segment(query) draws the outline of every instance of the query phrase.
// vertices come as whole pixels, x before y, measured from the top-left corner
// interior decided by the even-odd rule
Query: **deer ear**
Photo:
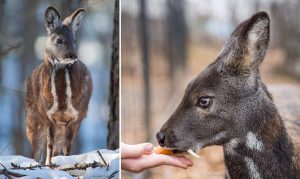
[[[85,12],[86,11],[82,8],[78,9],[70,16],[64,20],[63,24],[64,24],[70,27],[73,32],[76,32],[79,28],[82,22]]]
[[[263,60],[266,54],[268,48],[270,32],[270,20],[268,14],[265,12],[260,12],[252,16],[250,19],[249,19],[240,24],[231,35],[230,39],[226,43],[223,51],[227,51],[227,57],[225,61],[227,65],[232,68],[236,71],[245,72],[250,72],[252,71],[257,72],[260,64]]]
[[[52,33],[60,24],[60,16],[57,10],[53,7],[48,7],[45,13],[44,18],[46,29],[47,27],[48,34]]]

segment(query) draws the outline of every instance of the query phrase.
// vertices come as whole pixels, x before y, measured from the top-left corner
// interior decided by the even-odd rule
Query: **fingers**
[[[191,161],[184,157],[179,157],[167,155],[157,154],[154,153],[150,155],[144,155],[137,159],[123,159],[121,164],[123,169],[133,172],[140,172],[144,170],[162,165],[166,165],[187,169],[188,167],[193,165]]]
[[[143,155],[150,155],[154,148],[153,144],[149,143],[143,143],[135,145],[131,145],[123,143],[121,143],[121,157],[122,159],[131,158],[138,158]]]
[[[149,163],[151,162],[155,163],[155,162],[159,165],[168,165],[176,167],[185,168],[186,168],[193,165],[193,163],[188,159],[182,156],[179,157],[175,156],[159,154],[152,154],[154,155],[150,157],[145,156],[145,159],[150,161],[149,162]]]

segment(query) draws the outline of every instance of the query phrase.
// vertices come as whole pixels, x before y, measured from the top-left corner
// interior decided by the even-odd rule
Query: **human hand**
[[[193,165],[191,161],[186,158],[182,156],[175,156],[160,154],[153,153],[154,146],[150,143],[144,143],[133,145],[129,145],[121,142],[121,165],[122,169],[132,172],[136,172],[137,173],[143,171],[143,170],[155,167],[162,165],[168,165],[185,169]]]

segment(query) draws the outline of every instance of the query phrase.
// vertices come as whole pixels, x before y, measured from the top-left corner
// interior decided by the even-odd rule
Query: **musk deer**
[[[32,157],[37,160],[41,158],[41,153],[45,146],[47,150],[46,164],[51,164],[51,157],[61,154],[69,155],[72,143],[80,126],[82,120],[86,117],[88,106],[92,91],[92,81],[90,73],[86,66],[79,60],[77,60],[77,56],[75,44],[75,33],[80,26],[85,12],[84,9],[78,9],[71,15],[62,21],[58,12],[55,8],[50,7],[46,10],[44,18],[45,24],[48,34],[44,62],[35,69],[27,81],[26,108],[26,133],[32,147]]]
[[[186,89],[183,99],[175,111],[157,134],[156,136],[158,141],[161,146],[171,149],[178,153],[185,152],[195,155],[202,148],[213,145],[223,145],[224,151],[227,178],[299,178],[299,173],[297,165],[299,161],[297,157],[295,148],[287,132],[286,128],[280,115],[267,88],[261,80],[259,72],[259,66],[265,57],[269,42],[270,32],[270,20],[268,14],[264,12],[260,12],[240,24],[234,31],[226,42],[215,61],[211,64],[193,80],[189,84]]]

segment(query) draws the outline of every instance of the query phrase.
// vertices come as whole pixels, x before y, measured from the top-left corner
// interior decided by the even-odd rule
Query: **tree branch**
[[[105,166],[108,166],[107,162],[105,160],[100,152],[100,151],[97,150],[97,152],[101,158]]]
[[[22,43],[20,42],[16,43],[15,45],[11,45],[7,47],[0,52],[0,58],[5,56],[11,52],[11,51],[16,50],[20,48]]]
[[[2,164],[0,162],[0,164],[3,168],[4,169],[0,169],[0,175],[2,175],[2,174],[8,178],[11,179],[14,177],[20,177],[27,176],[22,174],[21,174],[10,171]]]
[[[97,162],[95,161],[91,163],[77,163],[73,166],[60,166],[55,164],[47,165],[43,166],[43,165],[32,165],[25,167],[23,167],[19,165],[12,163],[11,164],[13,170],[21,169],[22,170],[35,170],[37,168],[42,169],[42,167],[48,167],[54,169],[60,170],[62,171],[79,170],[85,170],[90,167],[93,168],[99,167],[103,167],[107,165],[103,165],[101,162]]]
[[[61,166],[56,169],[64,171],[77,170],[85,170],[90,167],[92,168],[103,167],[105,166],[102,163],[94,161],[93,163],[81,163],[83,164],[76,163],[74,166],[70,167]]]

